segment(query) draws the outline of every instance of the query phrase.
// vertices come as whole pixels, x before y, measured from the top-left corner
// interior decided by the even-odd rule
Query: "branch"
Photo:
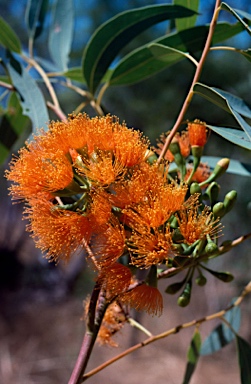
[[[173,138],[183,120],[187,110],[192,100],[193,94],[194,94],[193,90],[195,83],[199,80],[202,69],[209,51],[213,35],[216,26],[219,10],[220,12],[220,6],[221,0],[216,0],[215,5],[214,13],[210,24],[209,31],[205,45],[200,60],[196,69],[194,77],[189,91],[180,112],[176,122],[166,140],[157,162],[160,163],[161,159],[164,157]]]
[[[238,298],[229,306],[225,309],[207,316],[200,319],[191,321],[177,326],[169,330],[154,336],[149,337],[149,338],[142,342],[137,344],[111,359],[85,374],[82,381],[86,381],[90,377],[99,372],[108,366],[137,350],[156,341],[167,337],[173,334],[179,333],[183,329],[190,328],[188,327],[198,326],[204,322],[214,320],[212,319],[222,318],[225,314],[227,312],[233,308],[239,306],[247,294],[251,293],[251,280],[245,287]]]

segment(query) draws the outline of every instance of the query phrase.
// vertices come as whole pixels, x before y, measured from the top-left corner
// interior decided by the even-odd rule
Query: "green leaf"
[[[25,20],[28,30],[30,39],[35,39],[40,36],[43,30],[45,17],[47,12],[48,6],[48,0],[28,0],[25,15]]]
[[[188,359],[185,373],[183,381],[183,384],[188,384],[196,367],[200,354],[201,342],[201,338],[200,334],[198,330],[196,330],[191,341],[188,352],[187,356],[187,360]]]
[[[0,138],[0,164],[3,164],[9,154],[9,150],[5,145],[1,143],[1,136]],[[0,126],[0,136],[1,134],[1,124]]]
[[[242,176],[251,176],[251,165],[243,163],[237,160],[231,159],[230,164],[227,170],[228,173],[230,173]],[[214,169],[216,165],[221,158],[219,157],[208,156],[204,156],[200,159],[204,163],[206,163],[211,167],[209,168]],[[223,130],[227,128],[222,128]]]
[[[222,2],[220,6],[221,9],[229,12],[239,21],[240,21],[243,26],[249,34],[251,34],[251,30],[248,25],[239,15],[239,14],[245,18],[249,20],[251,20],[251,15],[245,12],[245,13],[236,9],[231,8],[229,5],[223,2]]]
[[[196,83],[193,90],[195,94],[196,93],[205,98],[219,107],[232,114],[242,129],[245,131],[246,135],[243,136],[243,140],[246,140],[250,142],[251,136],[251,126],[243,119],[241,115],[251,119],[251,111],[248,107],[244,102],[244,101],[229,93],[223,91],[216,88],[209,87],[205,85],[200,83]]]
[[[219,350],[231,342],[235,338],[236,334],[230,329],[226,323],[222,323],[214,329],[208,337],[203,343],[201,348],[200,355],[208,355],[213,353]],[[234,307],[223,316],[230,324],[232,328],[237,333],[240,327],[241,312],[239,307]]]
[[[251,359],[251,345],[246,341],[244,339],[237,335],[236,337],[238,352],[238,356],[240,371],[241,380],[241,384],[250,384],[251,382],[251,363],[250,365]]]
[[[193,27],[195,25],[197,17],[197,15],[195,15],[190,17],[181,19],[177,19],[175,22],[177,30],[179,31]],[[183,6],[193,10],[193,11],[198,12],[200,0],[174,0],[173,3],[174,4]]]
[[[12,52],[21,53],[21,42],[20,40],[12,28],[6,23],[2,17],[0,17],[0,44]]]
[[[23,115],[27,116],[31,119],[32,123],[33,132],[36,132],[37,129],[43,127],[47,129],[46,123],[49,121],[49,117],[44,98],[40,90],[35,81],[24,68],[20,64],[20,73],[16,70],[12,64],[6,64],[13,84],[18,93],[23,112]]]
[[[194,14],[194,12],[184,7],[172,5],[154,5],[126,11],[119,14],[109,20],[98,28],[90,40],[84,52],[83,59],[83,72],[90,90],[93,94],[94,93],[109,66],[117,55],[120,50],[135,37],[146,29],[155,24],[165,20],[183,17],[187,17]]]
[[[231,128],[223,127],[218,127],[210,125],[206,126],[221,136],[234,144],[246,149],[251,150],[251,142],[249,137],[246,133],[241,130]],[[233,173],[237,173],[235,172],[231,172],[230,168],[229,170],[228,168],[228,172]]]
[[[180,60],[180,58],[187,58],[191,60],[191,56],[186,52],[181,51],[174,48],[170,47],[160,44],[150,44],[148,47],[151,52],[157,59],[169,64],[169,65],[174,63],[175,62]]]
[[[208,26],[197,26],[187,30],[172,34],[167,36],[163,36],[133,51],[124,57],[117,65],[113,71],[108,85],[119,85],[132,84],[141,81],[178,62],[185,58],[182,56],[173,56],[173,61],[164,62],[152,55],[148,48],[150,44],[161,44],[184,52],[188,52],[193,55],[197,52],[202,51],[208,32]],[[240,23],[233,25],[226,23],[219,23],[216,27],[214,35],[214,42],[215,44],[225,39],[227,39],[242,31]]]
[[[73,67],[64,72],[62,75],[74,81],[75,81],[86,84],[84,83],[86,83],[83,77],[82,67]]]
[[[57,0],[54,7],[53,14],[53,18],[49,34],[49,48],[50,54],[54,62],[60,70],[65,71],[67,68],[69,52],[70,52],[73,34],[73,24],[74,20],[73,9],[73,0]]]
[[[2,164],[5,160],[9,153],[12,148],[17,145],[20,139],[22,140],[23,136],[26,132],[25,140],[27,138],[30,132],[28,131],[29,125],[29,121],[28,117],[22,115],[22,109],[18,99],[16,93],[11,93],[8,103],[8,108],[6,112],[3,116],[1,120],[0,129],[0,163]]]

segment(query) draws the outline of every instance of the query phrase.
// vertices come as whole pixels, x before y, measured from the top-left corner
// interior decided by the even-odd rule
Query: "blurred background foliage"
[[[3,176],[4,170],[9,166],[7,161],[1,166],[0,195],[0,295],[2,317],[7,321],[12,321],[25,303],[40,302],[55,303],[73,294],[82,299],[92,288],[92,273],[90,269],[86,272],[84,258],[77,257],[67,266],[60,265],[56,268],[52,263],[49,264],[35,248],[33,242],[25,231],[25,224],[22,220],[22,204],[12,205],[7,193],[7,183]],[[116,115],[129,126],[139,129],[150,138],[152,145],[156,144],[156,140],[162,132],[170,130],[178,114],[190,85],[194,71],[191,61],[184,60],[148,79],[133,85],[110,87],[106,92],[103,103],[105,111]],[[83,51],[90,37],[98,26],[121,11],[146,5],[168,3],[172,2],[141,0],[122,1],[118,0],[74,0],[74,32],[69,67],[80,66]],[[251,62],[239,55],[229,52],[210,52],[201,76],[201,81],[237,95],[251,105],[250,91],[251,85]],[[238,193],[238,202],[225,223],[223,218],[225,239],[237,237],[250,231],[251,207],[251,178],[226,173],[221,179],[221,200],[230,189],[236,189]],[[220,268],[227,269],[237,277],[232,284],[237,291],[250,279],[248,275],[251,265],[249,240],[223,257],[213,261]],[[1,15],[12,27],[20,38],[23,48],[27,48],[28,39],[25,20],[26,1],[14,0],[0,0]],[[202,98],[195,96],[187,114],[187,119],[197,118],[212,124],[216,122],[218,126],[234,126],[233,118],[219,108],[207,102]],[[211,132],[211,137],[205,148],[205,154],[236,159],[250,164],[250,151],[240,148]],[[160,36],[172,28],[172,22],[162,22],[142,33],[123,49],[123,54]],[[66,113],[71,113],[82,101],[81,96],[57,84],[56,89],[62,109]],[[36,41],[35,48],[35,55],[48,60],[48,30],[50,26],[53,1],[49,1],[49,10],[45,22],[46,27]],[[203,24],[210,21],[214,7],[214,1],[200,0],[200,14],[196,24]],[[244,32],[225,43],[244,49],[251,47],[251,37]],[[24,117],[14,123],[26,126],[26,131],[11,151],[16,152],[31,132],[31,126],[28,118]],[[251,4],[249,0],[238,0],[238,8],[251,14]],[[6,115],[1,109],[0,136],[6,135]],[[234,22],[232,16],[225,12],[221,12],[220,20]],[[230,6],[236,6],[236,0],[228,0]],[[5,56],[4,48],[0,47],[0,57]],[[51,111],[50,118],[57,119]],[[212,287],[212,295],[215,295],[215,287]],[[89,114],[94,114],[93,110],[89,109]],[[5,140],[13,140],[7,135]]]

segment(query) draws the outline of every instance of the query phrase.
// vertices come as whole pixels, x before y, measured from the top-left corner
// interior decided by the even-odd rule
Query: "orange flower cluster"
[[[158,264],[166,265],[176,249],[174,242],[174,234],[176,230],[172,225],[173,218],[179,224],[181,241],[189,245],[211,233],[215,224],[209,210],[199,211],[198,199],[193,200],[191,204],[186,203],[187,185],[177,181],[170,182],[167,177],[168,167],[166,163],[159,164],[150,164],[147,158],[149,154],[149,143],[138,131],[128,128],[114,117],[110,116],[90,118],[86,114],[70,115],[67,122],[52,122],[47,132],[43,131],[22,149],[17,157],[12,160],[6,177],[12,182],[11,191],[13,198],[25,200],[28,207],[25,212],[30,223],[28,227],[38,247],[47,254],[47,257],[55,261],[68,260],[73,252],[91,245],[91,257],[98,274],[98,279],[106,291],[107,297],[111,302],[116,299],[137,309],[146,311],[151,314],[160,314],[163,306],[162,297],[156,286],[148,280],[138,281],[134,271],[138,268],[150,270]],[[187,148],[187,134],[178,135],[181,147]]]

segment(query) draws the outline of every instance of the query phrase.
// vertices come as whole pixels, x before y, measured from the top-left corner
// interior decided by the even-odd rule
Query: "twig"
[[[177,326],[155,336],[152,336],[142,342],[137,344],[104,363],[92,370],[83,376],[83,381],[85,381],[92,376],[115,362],[137,350],[156,341],[177,333],[184,329],[195,326],[198,326],[204,322],[213,320],[214,319],[221,318],[227,312],[233,308],[239,306],[243,300],[245,296],[251,292],[251,280],[245,287],[238,298],[229,306],[225,309],[207,316],[200,319],[191,321]]]
[[[102,294],[101,288],[99,283],[97,282],[93,290],[90,302],[88,313],[87,330],[84,336],[81,348],[74,368],[68,384],[80,384],[82,381],[82,377],[87,365],[89,360],[101,325],[107,306],[106,307],[105,295]]]
[[[180,125],[184,119],[185,114],[192,100],[193,94],[194,94],[193,90],[195,83],[199,80],[202,69],[208,53],[210,49],[210,46],[217,21],[219,10],[220,12],[220,6],[221,0],[216,0],[215,5],[214,13],[210,24],[209,31],[205,45],[200,60],[196,69],[194,77],[189,91],[180,112],[175,124],[167,137],[159,157],[157,161],[159,164],[166,152],[172,140]]]

